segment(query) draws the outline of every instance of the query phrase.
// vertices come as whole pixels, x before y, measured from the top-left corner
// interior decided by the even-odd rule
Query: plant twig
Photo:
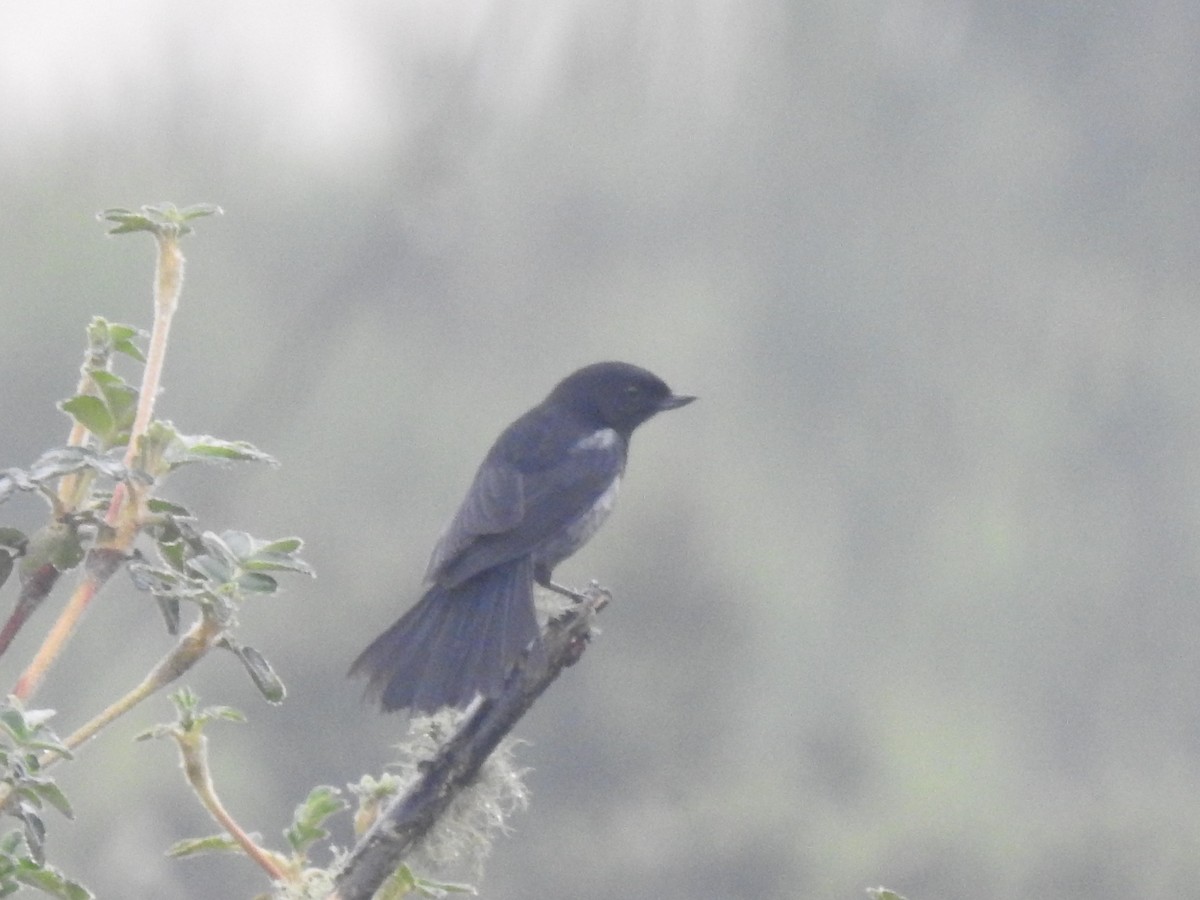
[[[40,684],[50,666],[65,646],[87,606],[119,566],[125,554],[115,549],[96,547],[87,554],[85,566],[85,576],[76,588],[66,606],[45,637],[41,646],[14,686],[12,694],[26,703]],[[128,542],[132,546],[132,536]]]
[[[138,685],[110,705],[62,741],[63,746],[72,751],[85,743],[114,721],[163,688],[176,680],[197,663],[220,638],[224,630],[213,616],[203,614]],[[43,771],[61,761],[63,755],[53,750],[45,750],[38,758],[39,767]],[[0,810],[6,805],[12,794],[11,784],[0,784]]]
[[[113,553],[122,557],[131,549],[142,520],[144,491],[131,489],[128,482],[120,482],[115,487],[104,521],[115,530],[112,536],[98,544],[88,555],[86,574],[11,692],[22,701],[28,701],[39,686],[49,668],[65,647],[87,607],[117,567],[109,565]],[[127,469],[132,470],[139,450],[139,442],[149,426],[160,386],[171,324],[182,288],[185,257],[179,247],[180,228],[164,226],[153,231],[158,249],[154,287],[154,320],[136,413],[124,460]],[[100,564],[93,565],[93,559],[98,553]]]
[[[198,729],[175,731],[174,736],[180,749],[185,775],[202,803],[214,819],[255,863],[265,870],[272,881],[281,882],[290,880],[289,875],[272,854],[260,847],[252,837],[246,833],[226,809],[216,793],[207,760],[207,737]]]
[[[180,639],[176,645],[137,686],[67,737],[63,742],[68,749],[74,750],[87,741],[112,722],[158,691],[176,680],[200,660],[220,637],[223,629],[212,615],[202,615]]]
[[[483,701],[428,764],[424,776],[404,794],[395,798],[350,854],[337,877],[335,890],[327,900],[368,900],[429,831],[457,794],[474,780],[487,757],[564,668],[577,662],[586,647],[594,614],[610,602],[608,592],[591,589],[584,600],[551,621],[543,635],[544,654],[532,657],[528,652],[511,673],[500,696]]]

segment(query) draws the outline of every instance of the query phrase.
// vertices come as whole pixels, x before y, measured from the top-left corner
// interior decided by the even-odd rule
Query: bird
[[[632,364],[612,361],[590,364],[561,379],[544,400],[514,421],[501,433],[484,458],[458,510],[434,546],[425,575],[426,589],[418,602],[363,650],[351,667],[349,676],[366,678],[366,695],[387,712],[407,709],[412,714],[429,714],[446,707],[465,708],[478,696],[498,697],[511,668],[524,652],[540,653],[541,646],[533,599],[535,584],[573,597],[579,595],[551,581],[554,567],[581,548],[596,532],[611,511],[625,470],[631,433],[657,413],[681,408],[697,398],[674,393],[656,374]]]

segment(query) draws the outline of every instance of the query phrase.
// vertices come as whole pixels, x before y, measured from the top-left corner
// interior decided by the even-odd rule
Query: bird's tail
[[[376,699],[385,712],[407,708],[415,712],[432,712],[442,707],[464,707],[478,694],[491,698],[498,695],[513,664],[530,644],[540,639],[533,603],[533,564],[527,556],[487,570],[454,587],[432,586],[420,601],[364,650],[351,667],[350,675],[368,678],[367,695]]]

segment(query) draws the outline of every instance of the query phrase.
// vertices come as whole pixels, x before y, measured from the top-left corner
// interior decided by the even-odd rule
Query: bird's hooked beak
[[[698,398],[694,396],[671,394],[660,402],[658,407],[658,411],[666,411],[676,409],[686,405]]]

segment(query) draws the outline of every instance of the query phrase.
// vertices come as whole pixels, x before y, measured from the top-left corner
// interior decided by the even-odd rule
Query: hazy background
[[[1200,253],[1200,6],[1187,0],[1108,2],[673,0],[294,2],[7,3],[0,11],[0,466],[24,465],[65,438],[69,423],[52,405],[71,392],[90,315],[148,326],[152,242],[144,236],[107,241],[93,213],[108,206],[211,201],[227,209],[186,242],[190,268],[159,411],[186,431],[247,439],[278,456],[283,469],[187,472],[169,487],[213,528],[305,537],[319,577],[246,610],[242,635],[274,661],[292,691],[281,709],[264,705],[230,656],[210,658],[187,681],[206,701],[243,707],[250,724],[212,728],[214,767],[232,812],[279,846],[293,807],[314,783],[344,784],[384,764],[400,723],[363,707],[343,672],[362,646],[416,598],[427,553],[496,432],[576,366],[607,357],[641,363],[701,402],[639,431],[619,508],[605,532],[558,572],[569,583],[598,578],[616,593],[599,640],[521,725],[534,803],[490,859],[482,884],[487,898],[857,898],[880,882],[920,900],[1191,897],[1200,881],[1200,454]],[[265,885],[244,859],[163,860],[169,842],[215,830],[186,790],[170,745],[130,740],[172,710],[160,697],[106,733],[59,773],[79,821],[50,818],[52,857],[106,898],[246,898]],[[119,579],[100,599],[39,697],[67,732],[134,683],[170,644],[149,601]],[[44,609],[0,666],[10,684],[56,611]],[[0,508],[0,523],[35,524],[42,507],[24,496]]]

